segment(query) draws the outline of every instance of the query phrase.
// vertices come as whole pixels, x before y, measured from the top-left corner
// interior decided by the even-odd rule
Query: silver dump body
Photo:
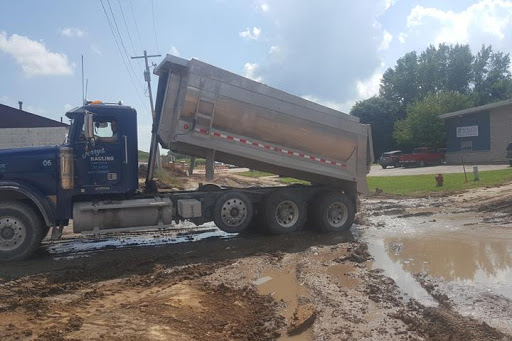
[[[156,113],[159,120],[158,139],[163,147],[181,153],[198,157],[207,157],[213,155],[216,161],[292,177],[330,186],[352,187],[363,193],[367,191],[366,176],[373,160],[370,125],[359,124],[359,119],[221,69],[194,59],[189,61],[168,54],[156,69],[155,74],[160,75],[156,103]]]

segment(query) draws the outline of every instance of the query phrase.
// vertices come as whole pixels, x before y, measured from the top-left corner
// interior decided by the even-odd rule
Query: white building
[[[0,104],[0,149],[18,148],[23,147],[50,145],[58,145],[63,143],[66,137],[69,127],[67,124],[53,120],[5,105]]]

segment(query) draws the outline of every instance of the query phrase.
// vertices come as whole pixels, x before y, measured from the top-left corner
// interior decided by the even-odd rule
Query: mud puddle
[[[179,225],[172,228],[131,233],[111,233],[98,237],[91,235],[74,235],[69,238],[64,238],[58,241],[48,241],[43,244],[42,253],[46,253],[56,260],[69,259],[85,257],[89,257],[99,252],[108,250],[119,249],[145,247],[151,246],[154,247],[163,246],[181,243],[194,242],[209,239],[226,239],[235,237],[238,235],[224,232],[216,228],[212,222],[198,227],[183,226]]]
[[[264,272],[262,277],[253,282],[257,287],[258,292],[262,295],[269,295],[282,306],[279,312],[290,324],[297,311],[301,302],[307,295],[307,290],[298,280],[295,266],[288,266],[284,268],[276,271]],[[295,341],[312,340],[313,338],[312,330],[305,325],[302,329],[290,335],[284,332],[277,340]],[[301,321],[301,323],[307,323],[307,321]]]
[[[371,215],[369,227],[361,232],[361,240],[367,242],[369,251],[374,259],[370,266],[371,269],[383,269],[385,275],[393,279],[402,293],[428,307],[448,307],[466,316],[482,321],[508,334],[512,332],[512,274],[512,229],[508,226],[485,223],[481,216],[469,213],[456,213],[435,209],[431,215]],[[408,203],[407,213],[421,210]]]

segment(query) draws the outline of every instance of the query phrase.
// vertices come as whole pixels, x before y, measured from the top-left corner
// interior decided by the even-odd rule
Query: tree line
[[[472,54],[469,45],[453,45],[441,44],[436,47],[432,45],[419,54],[413,51],[406,54],[398,60],[395,66],[387,69],[383,75],[378,95],[355,103],[349,114],[359,117],[362,123],[371,124],[375,157],[379,157],[383,152],[399,148],[405,150],[420,146],[444,147],[446,142],[444,123],[438,116],[442,114],[507,99],[512,97],[512,76],[510,70],[510,55],[502,52],[494,52],[491,45],[482,47],[476,54]]]

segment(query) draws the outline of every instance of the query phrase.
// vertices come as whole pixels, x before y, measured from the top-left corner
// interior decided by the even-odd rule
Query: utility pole
[[[148,90],[150,102],[151,111],[153,120],[152,131],[149,160],[148,161],[148,171],[146,181],[146,188],[149,187],[153,177],[155,164],[159,170],[161,167],[161,162],[159,149],[156,137],[157,132],[158,128],[158,119],[155,112],[154,108],[151,85],[151,76],[149,67],[148,58],[160,57],[162,55],[148,55],[146,50],[144,50],[144,55],[140,56],[130,57],[133,59],[137,59],[144,58],[145,64],[144,78],[148,85]]]

